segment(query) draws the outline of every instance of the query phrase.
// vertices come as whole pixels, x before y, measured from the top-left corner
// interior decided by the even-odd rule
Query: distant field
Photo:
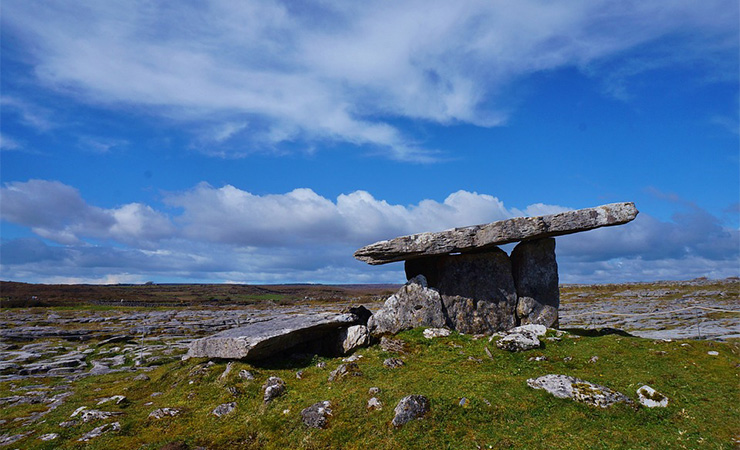
[[[280,304],[291,304],[313,302],[328,302],[340,300],[354,300],[360,303],[376,301],[391,294],[398,289],[399,285],[323,285],[307,284],[273,285],[209,284],[157,284],[135,285],[66,285],[36,284],[2,281],[0,285],[0,307],[61,306],[71,306],[87,304],[103,304],[129,306],[164,306],[247,305],[270,301]]]

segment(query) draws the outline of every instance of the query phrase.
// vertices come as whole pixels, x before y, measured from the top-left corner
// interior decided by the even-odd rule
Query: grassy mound
[[[83,378],[71,384],[72,395],[41,420],[25,426],[20,418],[49,407],[42,404],[25,404],[4,408],[0,414],[0,436],[32,432],[7,448],[72,449],[163,449],[304,448],[308,449],[489,448],[571,449],[626,448],[732,448],[737,443],[740,420],[740,344],[703,341],[655,341],[614,334],[579,336],[570,332],[559,340],[546,340],[543,349],[514,354],[497,349],[488,339],[453,333],[450,337],[427,340],[419,328],[396,336],[407,344],[404,354],[389,353],[376,346],[361,350],[358,364],[363,374],[328,383],[329,372],[341,364],[341,358],[306,357],[280,360],[262,366],[236,362],[224,378],[227,361],[186,360],[173,359],[147,373],[151,380],[135,381],[130,371]],[[620,404],[603,410],[528,388],[525,380],[550,373],[570,375],[612,388],[636,400],[636,390],[646,383],[669,398],[668,407],[651,409]],[[391,425],[394,407],[402,397],[418,393],[430,399],[430,413],[397,429]],[[333,414],[326,429],[308,429],[301,421],[300,410],[325,399],[331,401]],[[65,428],[59,427],[80,406],[124,414]],[[263,404],[261,386],[269,376],[280,376],[287,384],[287,393],[268,404]],[[0,383],[0,397],[16,395],[21,385],[44,384],[49,388],[69,382],[49,379],[31,379]],[[121,431],[110,431],[84,444],[77,439],[94,428],[118,420]],[[147,417],[153,410],[165,407],[180,409],[179,415],[156,420]],[[367,410],[370,387],[380,387],[381,410]],[[218,405],[230,402],[238,404],[234,413],[218,418],[211,413]],[[384,359],[399,356],[406,364],[394,370],[383,366]],[[118,405],[112,402],[97,406],[99,399],[123,394],[128,400]],[[254,374],[253,382],[238,377],[242,368]],[[38,438],[49,432],[60,436],[46,443]]]

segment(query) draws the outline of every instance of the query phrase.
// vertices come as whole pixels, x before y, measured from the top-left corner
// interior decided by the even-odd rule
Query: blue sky
[[[0,178],[0,279],[46,283],[227,282],[266,283],[304,282],[343,283],[404,282],[402,263],[371,267],[352,259],[353,250],[369,243],[406,234],[488,222],[521,215],[539,215],[621,201],[635,201],[641,215],[628,225],[557,238],[561,282],[610,282],[740,276],[739,14],[736,0],[672,1],[504,1],[314,2],[112,2],[4,0],[1,7]]]

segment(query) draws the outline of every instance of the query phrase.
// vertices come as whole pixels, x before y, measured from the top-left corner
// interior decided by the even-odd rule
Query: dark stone
[[[555,254],[555,238],[546,238],[521,242],[513,250],[511,256],[512,272],[518,298],[517,315],[521,324],[540,324],[550,328],[558,325],[559,289],[558,269]]]
[[[516,315],[517,296],[511,270],[511,263],[507,254],[502,249],[492,248],[484,252],[448,255],[406,261],[406,275],[412,277],[422,274],[429,280],[429,287],[440,293],[447,326],[461,333],[478,334],[488,334],[516,326]],[[427,324],[431,327],[440,325]]]

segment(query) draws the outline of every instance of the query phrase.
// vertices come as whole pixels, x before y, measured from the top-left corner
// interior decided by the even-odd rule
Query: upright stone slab
[[[549,327],[557,327],[559,302],[558,269],[555,254],[555,238],[546,238],[521,242],[514,249],[511,254],[512,274],[518,298],[517,315],[521,324],[539,324]]]
[[[410,260],[406,262],[406,275],[411,278],[422,273],[427,279],[430,287],[438,291],[441,296],[447,325],[461,333],[486,334],[509,329],[517,325],[516,320],[517,297],[509,257],[505,252],[498,248],[492,248],[485,252],[454,255],[447,255]]]

